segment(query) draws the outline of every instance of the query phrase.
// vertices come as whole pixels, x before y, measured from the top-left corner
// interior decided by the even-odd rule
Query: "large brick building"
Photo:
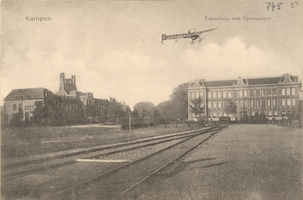
[[[240,77],[234,80],[206,81],[203,79],[194,81],[189,84],[188,91],[188,101],[190,106],[191,100],[195,98],[202,97],[206,108],[204,113],[197,116],[188,110],[188,120],[196,120],[201,117],[210,120],[217,120],[221,116],[230,116],[234,120],[240,120],[244,115],[253,116],[257,113],[264,112],[268,119],[280,120],[287,117],[288,114],[298,112],[299,108],[299,102],[300,98],[299,95],[301,88],[301,83],[298,79],[298,76],[293,76],[285,73],[282,77],[254,78],[245,79]],[[232,99],[237,106],[237,110],[235,114],[228,114],[225,110],[227,103]]]
[[[111,110],[111,107],[115,107],[115,102],[111,102],[106,99],[96,99],[91,92],[84,93],[77,90],[76,81],[76,76],[74,75],[69,78],[65,78],[65,73],[60,73],[59,91],[55,94],[44,88],[38,88],[16,89],[12,90],[4,99],[3,119],[5,123],[10,121],[21,109],[23,113],[22,121],[31,121],[34,115],[34,111],[39,104],[47,113],[41,121],[47,121],[47,123],[60,124],[75,124],[89,121],[101,123],[116,119],[117,118]]]

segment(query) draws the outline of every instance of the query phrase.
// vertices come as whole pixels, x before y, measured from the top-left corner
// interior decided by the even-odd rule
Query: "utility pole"
[[[130,132],[132,128],[131,127],[131,114],[129,114],[129,130]]]

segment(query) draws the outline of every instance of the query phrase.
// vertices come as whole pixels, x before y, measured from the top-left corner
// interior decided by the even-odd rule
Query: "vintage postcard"
[[[303,0],[254,1],[250,0],[150,1],[11,1],[2,0],[1,6],[1,199],[166,199],[191,200],[210,199],[217,200],[258,199],[267,200],[302,199],[302,136],[303,111],[302,104],[303,46]]]

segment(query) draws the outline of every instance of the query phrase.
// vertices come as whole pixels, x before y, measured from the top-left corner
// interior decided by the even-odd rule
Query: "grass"
[[[1,153],[2,158],[7,159],[14,157],[50,153],[79,148],[86,148],[94,146],[111,144],[130,141],[143,138],[192,130],[196,129],[201,127],[188,127],[184,124],[177,126],[177,129],[175,125],[166,125],[166,129],[164,125],[159,125],[155,127],[150,127],[142,129],[136,129],[131,131],[125,130],[121,130],[120,127],[98,127],[94,126],[92,127],[88,126],[82,127],[43,127],[4,129],[1,130]]]

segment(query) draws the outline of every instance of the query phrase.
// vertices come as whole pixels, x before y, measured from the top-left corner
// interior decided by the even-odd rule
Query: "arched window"
[[[274,113],[274,117],[277,117],[278,116],[278,112],[276,110]]]
[[[221,117],[222,115],[222,113],[220,111],[218,114],[218,117]]]
[[[216,118],[217,117],[217,113],[215,112],[214,111],[213,118]]]
[[[272,117],[272,111],[269,111],[268,113],[268,117]]]
[[[251,116],[254,116],[255,115],[255,111],[252,111]]]

